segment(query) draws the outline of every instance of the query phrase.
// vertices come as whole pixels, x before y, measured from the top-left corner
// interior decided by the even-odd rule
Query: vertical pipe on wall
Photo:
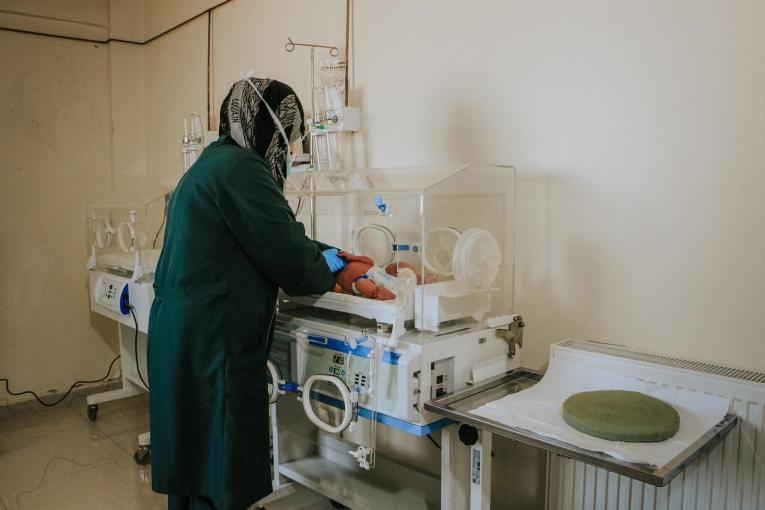
[[[350,55],[350,48],[349,44],[350,38],[350,26],[351,4],[351,0],[346,0],[345,29],[345,64],[346,62],[345,71],[345,106],[349,106],[349,77]]]
[[[213,23],[212,17],[213,15],[213,11],[211,8],[208,12],[207,63],[207,130],[212,132],[212,113],[211,108],[212,102],[211,97],[212,87],[211,83],[212,71],[212,65]]]

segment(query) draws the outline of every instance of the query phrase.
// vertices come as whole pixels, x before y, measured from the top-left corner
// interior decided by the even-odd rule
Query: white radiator
[[[730,398],[733,409],[740,418],[739,424],[719,446],[701,457],[665,487],[656,487],[573,460],[551,455],[547,501],[547,510],[765,510],[765,373],[731,368],[640,352],[616,345],[567,340],[553,345],[550,357],[596,366],[628,377]]]

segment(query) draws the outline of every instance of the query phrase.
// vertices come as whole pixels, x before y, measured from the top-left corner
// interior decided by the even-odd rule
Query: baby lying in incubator
[[[410,264],[403,262],[389,264],[385,269],[375,266],[373,260],[368,257],[352,255],[341,250],[338,255],[347,261],[345,268],[337,275],[334,291],[340,293],[356,295],[360,295],[367,298],[379,300],[393,300],[396,296],[399,276],[408,276],[412,278],[416,277],[418,285],[422,283],[422,275]],[[425,274],[425,283],[432,283],[436,281],[435,275]],[[403,275],[404,271],[408,271],[410,275]]]

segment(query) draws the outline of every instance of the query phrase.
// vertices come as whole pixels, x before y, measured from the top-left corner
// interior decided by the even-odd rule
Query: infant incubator
[[[453,166],[293,173],[285,183],[285,195],[310,237],[366,260],[351,276],[340,273],[335,291],[307,297],[281,295],[271,354],[271,399],[273,403],[275,485],[290,478],[349,505],[365,508],[383,504],[374,494],[395,475],[413,477],[412,495],[400,495],[402,508],[417,508],[439,500],[439,475],[389,460],[396,453],[379,448],[378,439],[388,444],[393,434],[401,445],[446,427],[452,422],[424,409],[425,402],[518,367],[523,321],[513,311],[514,169],[492,165],[457,165]],[[363,279],[389,291],[382,299],[365,298],[357,288]],[[352,285],[339,285],[345,276]]]

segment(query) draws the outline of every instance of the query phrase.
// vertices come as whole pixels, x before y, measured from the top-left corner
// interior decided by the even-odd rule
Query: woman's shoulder
[[[262,158],[252,150],[242,148],[227,137],[222,137],[207,147],[194,165],[188,170],[196,179],[213,182],[227,178],[239,168],[265,169],[266,165]]]
[[[220,164],[231,166],[235,166],[241,162],[251,162],[251,164],[257,164],[265,166],[265,163],[261,157],[252,150],[243,148],[237,145],[229,136],[223,135],[204,150],[202,157],[209,158],[215,160]]]

